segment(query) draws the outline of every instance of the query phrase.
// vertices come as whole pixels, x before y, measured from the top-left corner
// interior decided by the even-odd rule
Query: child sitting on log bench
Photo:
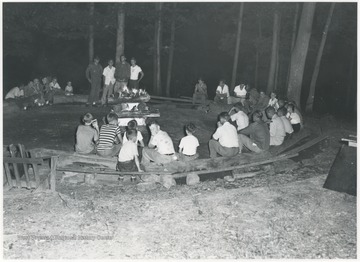
[[[137,135],[136,144],[142,147],[143,148],[144,146],[143,137],[142,133],[138,130],[138,125],[136,120],[132,120],[128,122],[127,126],[127,130],[135,130],[137,131]],[[123,143],[127,142],[128,141],[127,137],[127,133],[125,131],[123,138]]]
[[[143,172],[143,171],[140,167],[139,160],[138,156],[139,156],[138,152],[137,143],[136,145],[138,131],[134,129],[129,129],[125,134],[126,138],[127,136],[127,141],[123,143],[123,145],[119,152],[117,166],[117,171],[134,171]]]
[[[210,158],[216,158],[218,154],[225,157],[231,157],[237,155],[239,152],[239,148],[238,135],[235,126],[229,123],[230,117],[227,112],[222,112],[219,116],[219,120],[217,123],[218,127],[216,131],[213,135],[213,139],[210,140],[209,143]]]
[[[83,125],[79,125],[77,129],[76,135],[76,139],[75,150],[77,153],[84,154],[92,154],[96,153],[96,142],[98,141],[99,137],[99,127],[96,119],[93,118],[92,114],[88,113],[86,113],[83,117],[82,119]]]
[[[108,157],[112,157],[118,155],[119,152],[123,141],[122,140],[120,127],[118,125],[118,117],[115,113],[111,112],[107,115],[107,120],[108,124],[103,125],[100,130],[99,139],[99,143],[97,149],[97,154],[101,156]]]
[[[197,159],[200,156],[197,152],[197,147],[199,146],[199,142],[197,138],[193,135],[196,129],[196,126],[192,123],[190,123],[185,126],[185,131],[187,135],[181,139],[179,146],[179,154],[180,152],[179,159],[181,161],[189,161]]]

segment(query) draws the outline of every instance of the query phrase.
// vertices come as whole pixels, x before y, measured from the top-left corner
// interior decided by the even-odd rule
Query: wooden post
[[[40,183],[40,180],[38,167],[36,163],[33,163],[32,165],[33,167],[34,175],[36,183],[36,187],[39,187]],[[37,157],[37,154],[35,152],[31,151],[30,152],[30,157]]]
[[[50,187],[51,191],[55,191],[56,187],[56,170],[58,158],[58,156],[52,156],[51,159],[51,164],[50,181]]]
[[[5,170],[4,171],[6,175],[7,180],[10,187],[13,187],[14,186],[12,182],[11,173],[10,174],[9,164],[4,162],[4,166]]]
[[[20,176],[17,164],[13,163],[14,173],[15,173],[16,183],[18,188],[21,188],[21,183]],[[16,157],[16,147],[14,145],[10,145],[9,148],[11,156],[12,157]]]
[[[27,187],[28,189],[32,188],[30,186],[30,178],[28,172],[28,164],[24,163],[23,162],[24,171],[26,182]],[[18,144],[19,151],[22,158],[26,158],[26,155],[24,145]]]

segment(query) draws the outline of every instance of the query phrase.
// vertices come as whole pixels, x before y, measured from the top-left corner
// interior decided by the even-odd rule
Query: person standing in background
[[[144,74],[141,68],[136,64],[136,60],[135,58],[131,58],[130,76],[129,87],[131,89],[139,89],[139,82],[141,81],[144,76]],[[140,74],[140,78],[139,76]]]
[[[108,66],[103,70],[104,81],[104,85],[103,92],[101,100],[101,105],[104,106],[108,101],[108,99],[113,92],[113,87],[115,83],[115,76],[114,78],[115,71],[115,67],[113,67],[113,63],[114,63],[112,59],[111,58],[108,62]]]
[[[93,63],[89,64],[86,70],[86,77],[90,84],[91,84],[91,88],[89,96],[87,105],[91,104],[95,106],[99,99],[99,97],[101,86],[101,81],[103,70],[102,66],[99,64],[100,60],[99,57],[96,56]]]
[[[116,80],[116,82],[114,88],[114,94],[118,95],[119,94],[119,90],[123,90],[124,87],[128,85],[128,81],[130,77],[130,65],[127,61],[126,63],[126,59],[125,55],[121,55],[120,58],[120,62],[115,64],[115,72],[114,76]]]

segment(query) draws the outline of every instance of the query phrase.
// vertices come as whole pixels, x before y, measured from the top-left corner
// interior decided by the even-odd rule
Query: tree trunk
[[[279,78],[279,70],[280,66],[279,55],[279,48],[277,49],[276,60],[275,76],[274,83],[274,87],[272,91],[275,91],[277,93],[279,92],[278,88]]]
[[[124,54],[124,46],[125,22],[125,3],[119,3],[117,15],[117,31],[116,48],[116,52],[115,59],[116,63],[119,63],[120,61],[120,56]]]
[[[350,69],[349,67],[348,79],[345,104],[348,110],[351,110],[352,106],[351,105],[354,95],[356,100],[356,94],[352,94],[353,86],[357,87],[356,86],[356,81],[353,80],[354,72],[355,71],[356,72],[355,68],[354,68],[356,65],[356,61],[357,55],[356,57],[357,48],[355,44],[352,48],[351,56]]]
[[[315,2],[306,2],[303,4],[303,8],[300,21],[299,28],[293,52],[292,52],[290,68],[290,73],[287,96],[288,94],[288,99],[294,101],[300,108],[300,100],[302,84],[303,76],[308,48],[311,35],[313,19],[315,10],[316,4]]]
[[[242,21],[243,19],[244,2],[241,2],[239,8],[238,24],[237,31],[236,44],[234,58],[233,69],[232,74],[231,87],[229,87],[233,90],[235,86],[237,69],[239,57],[240,40],[241,34]]]
[[[161,14],[162,12],[162,8],[163,2],[158,2],[160,3],[155,3],[157,18],[155,22],[155,29],[154,50],[154,90],[155,94],[160,95],[161,95],[162,91],[161,84],[161,50],[162,20]]]
[[[171,23],[171,30],[170,45],[169,52],[168,69],[167,73],[166,92],[166,96],[170,97],[171,82],[172,72],[173,60],[174,54],[175,36],[176,16],[176,3],[173,3],[173,11]]]
[[[254,86],[256,90],[258,87],[259,70],[259,66],[260,50],[260,42],[262,38],[262,34],[261,19],[262,18],[258,17],[258,37],[259,41],[257,46],[256,49],[255,66],[255,82],[254,80],[255,85]]]
[[[279,28],[277,36],[277,41],[276,58],[276,66],[275,75],[274,92],[275,90],[278,94],[279,92],[279,90],[278,85],[280,81],[280,63],[281,65],[280,58],[280,43],[281,25],[281,15],[279,15]]]
[[[280,32],[280,15],[278,11],[279,10],[276,10],[274,16],[273,29],[273,33],[272,48],[270,66],[268,79],[267,88],[267,93],[270,94],[274,89],[275,82],[275,78],[277,63],[277,59],[278,41],[279,37],[278,36]]]
[[[331,4],[326,23],[324,28],[320,45],[317,55],[314,69],[310,85],[310,89],[306,105],[306,111],[313,111],[314,97],[315,93],[316,83],[318,77],[321,61],[322,56],[327,37],[328,32],[332,17],[335,5],[335,2],[331,3]]]
[[[94,58],[94,23],[93,25],[94,19],[94,2],[91,2],[90,5],[89,15],[90,15],[89,35],[89,60],[90,64],[93,60]]]
[[[298,20],[299,14],[300,4],[298,3],[296,3],[296,7],[294,17],[293,27],[292,32],[292,37],[290,51],[290,57],[289,66],[287,72],[287,76],[286,83],[288,86],[290,72],[291,56],[295,43],[298,24]]]
[[[293,49],[295,44],[297,29],[298,25],[299,11],[300,4],[298,3],[296,3],[296,7],[295,11],[293,27],[292,32],[291,49],[291,53]]]

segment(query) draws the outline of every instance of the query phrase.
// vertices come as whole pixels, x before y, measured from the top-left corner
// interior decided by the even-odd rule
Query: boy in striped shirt
[[[100,130],[99,139],[99,143],[97,149],[97,154],[101,156],[108,157],[112,157],[118,155],[122,145],[122,142],[121,131],[118,125],[118,116],[114,113],[112,112],[107,115],[107,118],[108,124],[103,125]]]

